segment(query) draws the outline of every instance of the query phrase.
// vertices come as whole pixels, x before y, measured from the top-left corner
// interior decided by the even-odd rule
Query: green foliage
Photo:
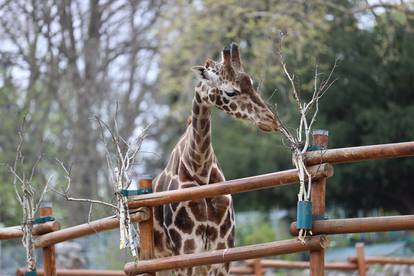
[[[249,219],[237,225],[238,229],[236,233],[236,240],[237,246],[257,244],[259,243],[270,242],[276,240],[276,234],[274,229],[268,218],[264,216],[260,215],[254,216],[252,215]]]
[[[412,75],[414,68],[414,58],[408,54],[414,50],[414,34],[410,26],[405,20],[401,20],[401,14],[392,14],[379,17],[377,24],[373,29],[363,30],[358,30],[353,22],[353,32],[348,32],[343,29],[334,29],[328,37],[328,41],[332,46],[331,51],[343,55],[340,67],[337,72],[338,81],[327,96],[321,108],[321,119],[332,133],[331,142],[331,147],[338,147],[406,141],[414,140],[414,107],[413,103],[414,93],[412,89],[414,82]],[[414,175],[414,159],[402,159],[400,160],[386,160],[341,166],[335,171],[335,177],[329,181],[332,193],[329,194],[333,201],[350,210],[384,208],[390,210],[396,210],[402,213],[412,213],[414,206],[408,194],[413,192],[411,180]],[[350,202],[349,198],[359,199]]]
[[[158,86],[161,93],[154,93],[158,103],[169,107],[168,114],[154,127],[160,159],[148,154],[147,171],[153,175],[164,165],[172,148],[185,129],[193,95],[194,78],[190,69],[194,65],[203,64],[207,57],[219,59],[222,47],[232,41],[239,43],[245,70],[252,76],[259,91],[272,107],[277,103],[277,111],[289,128],[295,129],[298,117],[292,99],[289,85],[280,67],[278,54],[283,36],[283,50],[289,70],[293,73],[301,95],[305,100],[311,96],[315,64],[321,72],[327,72],[337,56],[341,59],[335,74],[336,82],[320,103],[320,111],[316,127],[330,130],[330,148],[414,140],[414,56],[414,25],[412,11],[404,11],[404,6],[397,6],[374,16],[368,10],[353,14],[366,2],[345,0],[325,1],[278,1],[271,0],[249,1],[222,0],[186,1],[170,1],[161,11],[163,20],[156,38],[162,42],[159,48]],[[44,89],[44,79],[30,84],[30,89],[24,89],[8,68],[0,66],[0,115],[2,119],[0,126],[0,164],[11,164],[14,160],[18,129],[23,117],[27,115],[29,129],[25,138],[27,164],[31,164],[40,151],[46,155],[42,172],[56,171],[55,157],[71,162],[67,150],[73,135],[67,116],[56,104],[55,89]],[[358,210],[381,209],[409,213],[414,211],[412,200],[413,189],[410,180],[414,178],[414,159],[400,159],[336,166],[334,177],[329,180],[328,195],[328,206],[345,207],[349,215],[356,214]],[[232,119],[216,110],[213,114],[213,140],[214,148],[227,179],[238,178],[292,168],[290,152],[283,144],[281,135],[261,133],[249,123]],[[276,207],[295,209],[297,187],[291,186],[235,195],[236,210],[266,210]],[[0,166],[0,215],[0,221],[9,225],[19,223],[20,215],[6,167]],[[59,176],[56,185],[61,188],[64,180]],[[94,195],[106,189],[94,187]],[[70,99],[73,95],[67,92],[63,100]],[[44,177],[35,180],[44,184]],[[58,208],[64,212],[70,208]],[[152,101],[144,104],[152,106]]]
[[[283,51],[287,59],[288,69],[295,74],[296,83],[303,98],[308,98],[312,91],[314,68],[317,63],[320,72],[328,72],[336,57],[340,58],[339,66],[334,75],[337,80],[320,104],[319,118],[315,127],[330,130],[330,148],[414,140],[414,95],[413,91],[414,53],[413,14],[403,12],[403,7],[388,10],[373,17],[368,11],[355,14],[348,12],[359,8],[360,1],[334,1],[332,5],[315,2],[303,5],[286,1],[215,1],[211,0],[177,7],[169,15],[176,20],[168,28],[176,30],[171,41],[162,53],[160,83],[173,112],[169,119],[169,125],[179,125],[184,128],[184,120],[189,113],[193,87],[193,77],[188,70],[191,66],[202,63],[206,57],[218,58],[219,50],[226,44],[233,40],[240,43],[245,71],[252,75],[265,99],[277,91],[270,102],[278,104],[278,113],[291,129],[297,125],[297,114],[291,98],[288,85],[279,65],[280,34],[285,33]],[[361,163],[336,167],[335,176],[329,180],[328,194],[330,206],[345,207],[349,216],[362,209],[368,210],[381,208],[406,213],[413,213],[412,195],[413,191],[409,180],[414,178],[414,160],[402,159]],[[220,112],[215,112],[213,122],[213,141],[215,150],[226,177],[231,179],[291,168],[290,153],[284,148],[280,135],[261,134],[249,124],[231,119]],[[277,206],[295,209],[297,187],[286,187],[251,193],[235,195],[236,210],[267,209]],[[167,127],[164,131],[168,147],[164,149],[164,161],[178,137],[178,132]],[[176,16],[183,13],[189,16]]]

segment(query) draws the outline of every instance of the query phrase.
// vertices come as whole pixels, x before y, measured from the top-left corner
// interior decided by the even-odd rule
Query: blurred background
[[[320,113],[315,127],[330,130],[330,148],[414,140],[414,3],[410,1],[361,0],[307,1],[244,0],[152,1],[66,0],[59,1],[1,0],[0,6],[0,164],[12,164],[15,158],[19,127],[25,116],[26,124],[23,140],[23,152],[28,170],[42,152],[44,157],[36,172],[33,184],[40,188],[53,174],[53,188],[60,191],[66,187],[65,176],[55,159],[59,159],[72,166],[71,195],[110,201],[113,197],[101,135],[93,115],[109,122],[113,119],[118,102],[118,121],[120,134],[126,138],[133,137],[150,123],[150,129],[134,169],[135,180],[144,174],[157,175],[166,163],[170,152],[184,131],[190,110],[195,80],[190,68],[204,63],[207,57],[219,60],[222,47],[232,41],[239,43],[245,70],[254,78],[254,84],[291,129],[295,129],[298,119],[288,82],[281,69],[278,51],[283,37],[283,50],[289,70],[295,74],[296,84],[303,99],[311,98],[315,65],[322,72],[328,73],[335,60],[339,60],[334,76],[337,80],[320,102]],[[414,158],[385,160],[335,166],[335,176],[329,179],[327,189],[328,216],[337,218],[375,215],[414,214]],[[227,179],[234,179],[292,168],[290,152],[282,141],[282,136],[263,133],[248,123],[235,120],[215,109],[213,113],[213,140],[214,148]],[[297,186],[234,195],[238,223],[236,244],[241,245],[288,238],[288,226],[295,216]],[[108,233],[77,242],[82,267],[121,269],[128,258],[126,252],[118,252],[117,233]],[[334,247],[351,248],[357,241],[384,245],[384,251],[402,255],[413,254],[413,232],[333,236]],[[21,224],[21,209],[14,195],[12,177],[6,166],[0,166],[0,224],[7,226]],[[57,219],[67,226],[87,222],[89,205],[67,201],[56,193],[49,192],[47,198],[53,202]],[[0,270],[8,275],[25,264],[18,241],[0,243]],[[93,209],[92,219],[111,214],[111,210],[99,207]],[[290,255],[287,259],[304,259],[303,255]],[[331,256],[341,255],[333,247]]]

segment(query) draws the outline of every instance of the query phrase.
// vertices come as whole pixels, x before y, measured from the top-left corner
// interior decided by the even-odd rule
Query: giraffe
[[[173,150],[166,168],[154,180],[154,188],[155,192],[193,187],[216,183],[226,180],[218,164],[211,142],[211,110],[214,106],[236,118],[250,120],[260,129],[266,132],[276,131],[280,127],[280,123],[266,105],[254,88],[252,79],[243,70],[238,47],[234,42],[222,49],[222,59],[219,63],[208,58],[203,66],[196,66],[192,68],[199,80],[195,90],[192,106],[192,113],[186,131]],[[216,197],[165,205],[155,208],[154,219],[155,257],[161,257],[230,248],[234,246],[235,226],[235,218],[231,195]],[[175,271],[175,275],[179,276],[206,275],[211,276],[228,275],[229,263],[189,268]],[[173,275],[172,271],[158,273],[158,275]]]

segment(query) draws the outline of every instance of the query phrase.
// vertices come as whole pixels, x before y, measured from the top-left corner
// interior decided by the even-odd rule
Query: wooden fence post
[[[139,222],[140,239],[139,260],[146,260],[154,258],[154,233],[153,228],[154,230],[153,215],[153,207],[149,207],[149,219],[144,221]],[[139,180],[139,189],[147,189],[152,191],[152,177],[147,177]],[[149,273],[145,274],[155,276],[155,273]]]
[[[311,191],[312,209],[312,213],[315,219],[322,219],[325,214],[325,203],[326,177],[322,177],[315,181],[312,181]],[[314,251],[310,251],[310,275],[315,276],[324,276],[324,249],[319,249]],[[324,130],[316,130],[312,132],[313,138],[313,146],[320,147],[321,151],[327,149],[328,141],[328,131]]]
[[[44,274],[46,276],[56,276],[56,264],[55,251],[55,247],[56,246],[52,245],[51,246],[45,247],[41,250],[43,250]],[[40,217],[49,217],[53,216],[52,202],[43,202],[40,204],[39,213]]]
[[[254,275],[257,276],[263,276],[263,271],[262,267],[261,260],[260,258],[256,258],[253,263]]]
[[[366,276],[366,265],[364,248],[364,244],[362,243],[357,243],[355,247],[356,247],[356,251],[357,263],[358,268],[359,276]]]

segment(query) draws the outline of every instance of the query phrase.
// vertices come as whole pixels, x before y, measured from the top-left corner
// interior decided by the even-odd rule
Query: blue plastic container
[[[312,229],[312,202],[310,201],[299,201],[297,205],[297,229],[301,229],[310,230]]]

